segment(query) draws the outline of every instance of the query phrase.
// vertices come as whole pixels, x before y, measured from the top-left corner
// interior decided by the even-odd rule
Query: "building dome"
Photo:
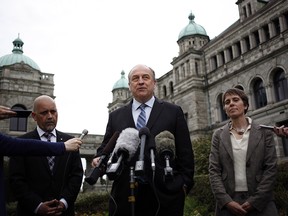
[[[194,35],[202,35],[207,36],[206,30],[200,25],[196,24],[194,21],[195,16],[191,12],[189,16],[188,15],[189,20],[189,24],[184,28],[181,31],[178,37],[178,39],[181,39],[182,37]]]
[[[113,90],[118,89],[125,88],[129,88],[128,81],[125,77],[125,73],[123,70],[121,73],[121,78],[114,84],[113,89]]]
[[[0,58],[0,67],[5,66],[13,65],[14,64],[23,62],[33,68],[40,71],[40,69],[38,65],[30,58],[24,55],[23,54],[23,42],[19,37],[13,41],[13,45],[14,45],[12,52],[12,54],[5,55],[1,57]]]

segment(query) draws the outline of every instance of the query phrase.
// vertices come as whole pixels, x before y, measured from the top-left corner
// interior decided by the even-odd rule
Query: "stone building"
[[[217,128],[227,123],[227,117],[224,112],[221,100],[222,95],[228,88],[235,87],[243,89],[249,95],[249,110],[247,114],[260,124],[275,125],[288,125],[288,24],[288,7],[287,0],[238,0],[236,4],[239,10],[239,19],[219,35],[211,40],[207,34],[205,29],[194,21],[195,17],[191,12],[189,16],[189,23],[180,31],[178,39],[179,53],[171,62],[173,69],[157,79],[156,97],[180,105],[184,111],[192,140],[212,132]],[[122,92],[129,90],[126,85],[121,88],[113,88],[113,102],[109,104],[109,112],[129,101],[131,96],[124,98]],[[288,158],[288,139],[276,137],[277,153],[280,159]]]
[[[203,27],[195,22],[195,16],[191,13],[188,17],[188,24],[181,29],[178,38],[179,54],[171,60],[172,69],[157,79],[156,97],[180,105],[184,111],[192,140],[211,133],[217,128],[228,122],[222,106],[221,97],[226,89],[233,87],[242,88],[249,96],[249,108],[248,115],[261,124],[274,125],[288,125],[288,7],[287,0],[237,0],[236,5],[239,10],[239,19],[215,38],[210,39]],[[31,59],[23,54],[23,42],[19,37],[13,41],[13,50],[11,54],[0,57],[0,104],[16,109],[31,110],[33,101],[39,95],[46,94],[54,98],[54,74],[42,72],[37,64]],[[131,98],[125,73],[121,71],[121,77],[112,88],[113,100],[108,106],[110,112],[126,104]],[[0,131],[13,136],[17,136],[35,128],[34,119],[30,118],[13,118],[9,120],[2,121],[0,125]],[[90,162],[96,148],[101,142],[103,136],[95,135],[88,135],[86,142],[81,148],[80,153]],[[288,139],[276,137],[277,153],[280,159],[288,158]]]

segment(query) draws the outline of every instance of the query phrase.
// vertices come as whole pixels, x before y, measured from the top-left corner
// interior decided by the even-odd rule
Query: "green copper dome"
[[[188,25],[186,27],[182,29],[178,37],[178,39],[180,39],[185,36],[198,35],[203,35],[207,36],[206,30],[200,25],[196,24],[194,21],[195,16],[191,12],[189,16],[188,15],[189,20],[190,20]]]
[[[13,65],[14,64],[23,62],[33,68],[40,71],[40,69],[38,65],[30,58],[24,55],[23,54],[23,42],[19,37],[13,41],[13,45],[14,45],[12,52],[12,54],[5,55],[1,57],[0,58],[0,67],[5,66]]]
[[[121,78],[114,84],[113,89],[113,90],[123,88],[129,88],[128,83],[128,81],[125,77],[125,73],[123,70],[121,73]]]

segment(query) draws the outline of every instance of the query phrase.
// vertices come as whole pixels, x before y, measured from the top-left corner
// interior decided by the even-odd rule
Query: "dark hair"
[[[226,90],[227,91],[223,94],[222,99],[223,108],[225,105],[225,99],[227,95],[238,95],[242,100],[245,106],[247,106],[247,107],[244,112],[246,114],[249,107],[249,101],[248,97],[243,90],[242,90],[238,88],[233,88]]]

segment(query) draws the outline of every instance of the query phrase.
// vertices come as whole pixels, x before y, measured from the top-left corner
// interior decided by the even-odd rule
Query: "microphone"
[[[140,148],[139,159],[140,160],[136,161],[135,168],[135,175],[138,176],[143,175],[144,173],[144,153],[147,136],[149,139],[150,135],[150,130],[146,127],[144,127],[139,130],[140,144]]]
[[[156,148],[157,155],[159,156],[162,161],[165,161],[166,166],[164,169],[165,176],[173,176],[173,169],[174,168],[170,167],[170,159],[174,159],[175,155],[175,140],[174,136],[171,132],[167,131],[162,131],[162,132],[158,134],[155,138]]]
[[[150,152],[150,156],[151,164],[152,171],[155,171],[155,151],[156,147],[154,135],[153,137],[152,133],[148,139],[147,147]]]
[[[85,179],[86,182],[91,185],[95,184],[100,176],[101,176],[105,173],[107,162],[109,158],[108,158],[110,154],[113,150],[116,144],[116,141],[119,136],[119,132],[117,131],[116,131],[105,146],[103,150],[98,163],[96,167],[92,169],[91,170],[89,174]]]
[[[85,128],[82,132],[82,133],[79,138],[82,140],[84,137],[85,136],[88,134],[88,130],[86,129]]]
[[[116,145],[112,154],[117,154],[115,155],[119,158],[118,159],[115,163],[111,163],[106,172],[107,177],[111,180],[113,180],[121,173],[122,169],[122,161],[126,160],[129,161],[131,160],[138,148],[140,140],[138,135],[138,131],[134,128],[126,128],[120,133],[119,137],[116,142]]]

